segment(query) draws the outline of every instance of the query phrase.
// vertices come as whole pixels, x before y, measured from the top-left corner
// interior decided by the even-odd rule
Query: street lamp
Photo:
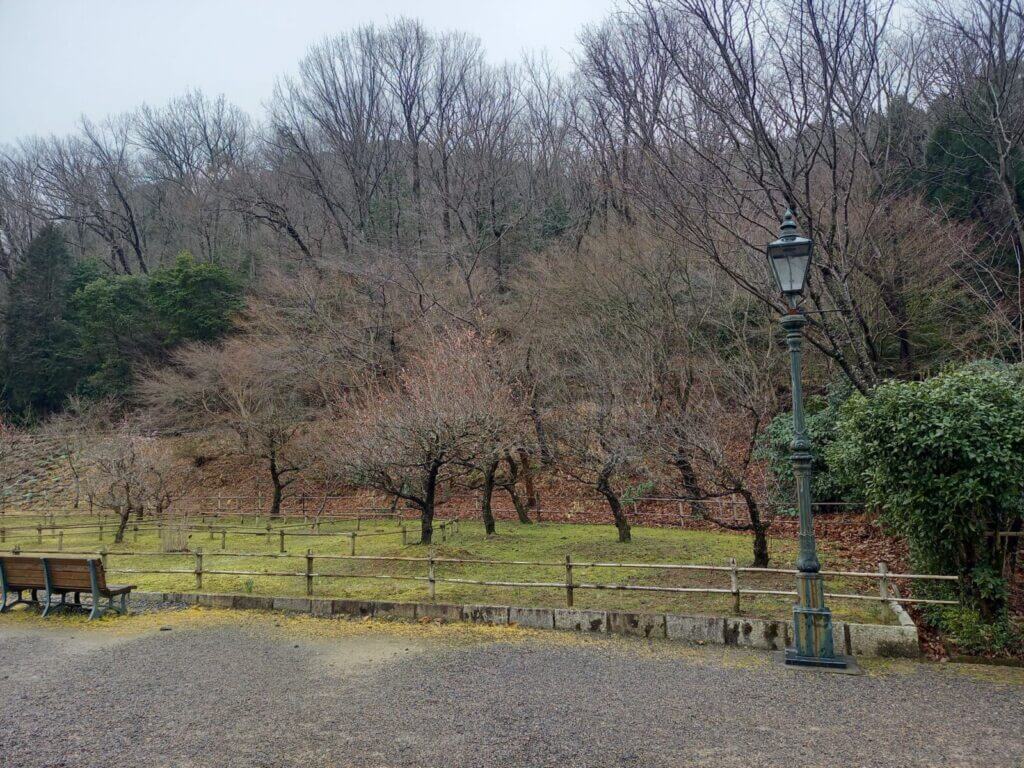
[[[798,600],[794,607],[794,646],[786,649],[785,662],[792,665],[844,668],[848,665],[844,658],[834,653],[831,614],[825,603],[823,579],[816,551],[811,502],[811,446],[805,431],[801,378],[802,331],[807,319],[797,306],[803,293],[812,257],[813,245],[811,239],[799,236],[791,209],[787,210],[782,221],[778,239],[767,245],[767,256],[777,285],[790,309],[781,319],[790,353],[794,435],[791,445],[793,469],[796,482],[799,519],[799,547],[797,585]]]

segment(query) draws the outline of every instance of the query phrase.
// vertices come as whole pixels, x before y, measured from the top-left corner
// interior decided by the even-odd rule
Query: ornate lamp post
[[[816,550],[811,500],[811,447],[805,431],[801,378],[802,333],[807,319],[797,306],[803,292],[813,252],[813,241],[799,235],[791,210],[787,210],[781,223],[779,238],[767,245],[767,254],[775,280],[790,310],[781,319],[790,353],[794,436],[791,445],[793,469],[796,482],[799,517],[799,547],[797,585],[798,600],[794,607],[794,647],[786,649],[785,662],[794,665],[845,668],[847,664],[843,657],[835,655],[833,644],[831,614],[825,603],[823,579]]]

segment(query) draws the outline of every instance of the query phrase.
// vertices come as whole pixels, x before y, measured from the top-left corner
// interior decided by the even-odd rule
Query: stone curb
[[[724,645],[778,651],[791,644],[791,625],[787,620],[586,610],[433,603],[400,603],[366,600],[262,596],[212,593],[167,593],[135,592],[140,598],[208,607],[305,613],[321,617],[342,615],[414,621],[424,619],[445,622],[465,622],[653,638],[662,638],[698,645]],[[915,657],[920,656],[917,628],[900,617],[900,626],[833,622],[833,638],[836,652],[854,656]]]

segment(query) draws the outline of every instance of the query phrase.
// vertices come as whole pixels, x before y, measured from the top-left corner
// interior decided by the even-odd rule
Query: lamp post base
[[[829,658],[823,657],[810,657],[800,655],[795,649],[790,648],[785,650],[784,664],[791,666],[818,667],[837,669],[844,669],[849,665],[845,656],[833,656]]]
[[[825,604],[823,576],[816,572],[800,572],[797,576],[798,603],[794,605],[794,647],[786,651],[786,664],[807,666],[843,667],[846,663],[841,656],[836,656],[833,644],[831,613]]]
[[[779,651],[772,654],[773,660],[777,663],[790,667],[808,672],[815,672],[856,676],[864,673],[853,656],[840,656],[836,657],[826,664],[822,664],[822,659],[806,659],[795,656],[792,648],[785,651]]]

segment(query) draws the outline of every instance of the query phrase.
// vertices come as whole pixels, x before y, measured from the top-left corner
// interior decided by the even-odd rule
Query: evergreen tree
[[[4,396],[11,409],[26,415],[44,413],[58,409],[74,386],[78,375],[74,352],[74,334],[67,318],[68,297],[72,274],[72,261],[62,236],[55,226],[45,226],[29,245],[23,262],[11,282],[8,305],[5,314],[4,350],[2,371]]]

